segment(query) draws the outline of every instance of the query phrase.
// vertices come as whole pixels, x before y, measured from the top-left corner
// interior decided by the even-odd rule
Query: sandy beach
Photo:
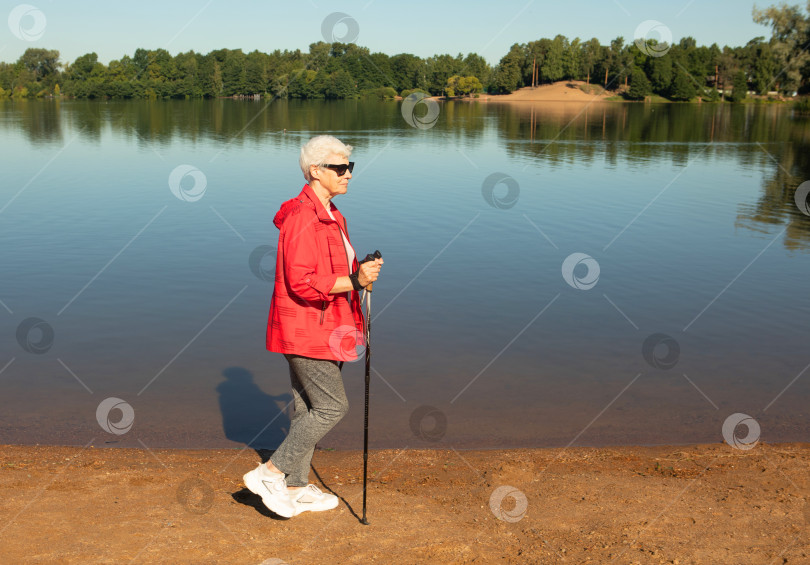
[[[342,500],[337,510],[303,514],[288,520],[277,519],[242,484],[242,475],[264,456],[252,450],[156,450],[94,447],[0,446],[0,542],[2,563],[228,563],[250,564],[393,563],[445,563],[798,564],[810,562],[810,484],[807,473],[810,444],[759,444],[747,452],[722,443],[696,446],[543,449],[498,451],[382,450],[370,453],[369,526],[358,523],[362,505],[362,453],[351,451],[317,451],[310,479]]]
[[[582,90],[583,85],[587,88],[585,81],[561,81],[551,84],[546,84],[533,87],[523,87],[511,93],[495,95],[481,94],[478,98],[473,100],[491,102],[599,102],[617,94],[614,92],[606,91],[594,85],[590,86],[599,94],[589,94]]]

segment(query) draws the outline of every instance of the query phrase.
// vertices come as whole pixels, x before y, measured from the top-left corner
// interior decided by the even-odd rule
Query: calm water
[[[297,194],[304,182],[296,161],[300,145],[313,134],[331,132],[354,146],[355,173],[347,195],[337,198],[360,256],[380,248],[387,262],[373,296],[372,447],[482,447],[723,442],[722,424],[733,413],[747,413],[760,424],[762,441],[809,441],[810,355],[808,344],[810,220],[793,201],[795,188],[810,177],[810,123],[786,108],[608,104],[587,106],[443,103],[434,128],[414,129],[403,119],[399,102],[51,102],[0,102],[0,148],[3,163],[0,191],[0,330],[4,337],[0,351],[0,442],[165,447],[276,446],[288,427],[289,383],[284,359],[263,349],[277,234],[271,219],[282,201]],[[363,366],[356,362],[343,367],[352,410],[321,445],[352,449],[362,445]],[[110,396],[128,403],[135,421],[120,435],[103,430],[96,411]],[[174,196],[169,177],[182,164],[200,170],[176,183]],[[125,412],[113,408],[108,421],[117,423]]]

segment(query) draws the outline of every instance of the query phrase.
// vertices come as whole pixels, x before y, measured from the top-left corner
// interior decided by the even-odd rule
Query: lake
[[[810,178],[810,120],[781,105],[591,104],[546,103],[350,101],[0,101],[0,148],[3,164],[0,197],[0,324],[4,337],[0,354],[0,442],[143,447],[276,447],[289,427],[290,386],[285,359],[263,348],[278,232],[271,222],[282,201],[297,195],[304,183],[298,164],[299,147],[313,134],[330,133],[353,145],[356,165],[348,193],[333,201],[346,217],[358,256],[380,249],[386,262],[372,297],[371,447],[446,449],[723,442],[723,424],[736,413],[751,417],[760,441],[809,441],[810,359],[809,336],[810,212],[795,201],[796,187]],[[322,442],[321,447],[362,448],[363,362],[343,366],[352,411]]]

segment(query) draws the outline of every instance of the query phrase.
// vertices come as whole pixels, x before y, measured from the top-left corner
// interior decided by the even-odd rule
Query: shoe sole
[[[262,501],[267,508],[280,516],[287,518],[293,517],[296,513],[294,508],[286,508],[276,504],[276,500],[266,498],[264,494],[267,490],[262,483],[261,480],[256,477],[254,471],[250,471],[243,476],[243,482],[248,489],[255,494],[261,497]]]

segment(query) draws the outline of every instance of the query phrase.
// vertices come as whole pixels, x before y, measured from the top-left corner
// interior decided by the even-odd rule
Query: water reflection
[[[33,146],[56,143],[63,143],[64,139],[61,108],[61,101],[51,101],[44,103],[37,101],[4,99],[0,99],[0,130],[6,132],[21,131]]]
[[[685,167],[693,160],[731,159],[748,168],[766,171],[760,199],[755,206],[740,206],[737,226],[762,231],[775,224],[787,224],[785,244],[790,249],[806,248],[810,239],[810,219],[792,204],[796,186],[810,178],[810,119],[793,115],[788,107],[776,105],[549,103],[441,102],[440,118],[430,133],[470,147],[493,133],[511,157],[547,167],[574,167],[599,160],[611,167],[641,168],[653,161],[669,160],[674,166]],[[140,147],[166,147],[176,142],[189,143],[212,140],[239,147],[248,143],[278,145],[286,132],[349,132],[360,139],[358,145],[378,143],[378,136],[398,136],[419,143],[425,132],[408,128],[401,118],[397,101],[306,101],[284,100],[262,101],[202,100],[177,101],[28,101],[4,100],[0,102],[0,132],[22,131],[33,147],[64,144],[68,130],[88,141],[100,144],[105,127],[126,138],[134,138]]]
[[[670,160],[673,165],[686,167],[693,158],[713,162],[720,157],[736,161],[744,167],[766,171],[761,196],[754,207],[741,205],[736,226],[763,232],[771,225],[786,225],[784,244],[789,249],[807,249],[810,242],[810,217],[802,213],[793,202],[798,184],[810,178],[810,119],[793,115],[788,107],[777,106],[755,106],[663,104],[555,104],[491,104],[498,118],[498,131],[509,152],[516,157],[529,158],[548,167],[571,166],[602,160],[612,166],[642,167],[653,161]]]
[[[799,210],[795,202],[796,189],[801,183],[810,178],[810,155],[803,140],[774,145],[772,144],[760,147],[773,163],[770,168],[771,172],[765,175],[761,196],[754,205],[741,206],[735,226],[764,232],[768,225],[786,225],[784,244],[790,250],[807,249],[810,245],[810,217]]]
[[[616,164],[619,155],[630,164],[670,158],[674,164],[682,165],[688,162],[689,156],[704,150],[699,144],[712,143],[722,145],[748,164],[760,157],[760,150],[750,144],[763,143],[791,142],[810,135],[806,120],[792,120],[789,108],[773,106],[762,107],[722,105],[650,104],[564,104],[555,105],[509,104],[491,104],[498,116],[500,136],[514,154],[544,159],[552,163],[558,161],[573,162],[604,157],[609,163]]]

